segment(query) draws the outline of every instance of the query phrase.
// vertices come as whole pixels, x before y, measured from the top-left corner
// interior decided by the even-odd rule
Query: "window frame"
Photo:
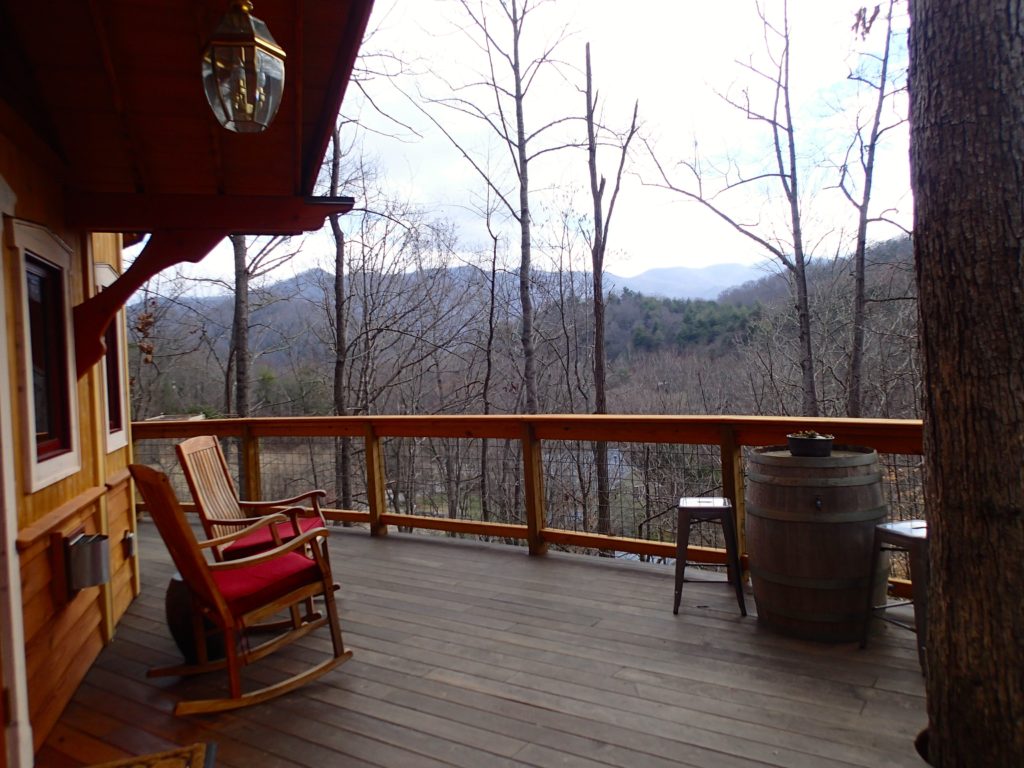
[[[129,441],[128,435],[130,418],[127,391],[126,337],[125,328],[125,311],[122,307],[111,321],[103,339],[108,343],[112,334],[115,344],[111,351],[109,342],[101,365],[103,389],[102,405],[106,452],[110,454],[127,446]],[[119,278],[119,273],[111,264],[98,263],[94,266],[96,291],[99,292],[113,284]],[[111,429],[110,404],[112,396],[116,397],[119,406],[121,422],[119,428]],[[109,371],[112,364],[117,370],[116,393],[112,392]],[[111,355],[113,351],[117,359],[112,361]]]
[[[9,229],[17,259],[19,283],[18,292],[17,335],[19,378],[19,395],[22,417],[21,435],[25,462],[25,479],[29,492],[34,492],[79,472],[82,466],[81,447],[71,298],[72,248],[43,226],[14,218]],[[67,448],[57,453],[40,458],[35,427],[36,406],[34,392],[32,348],[28,278],[30,258],[57,272],[61,300],[61,317],[56,319],[55,326],[63,331],[63,349],[64,381],[55,383],[67,406]]]

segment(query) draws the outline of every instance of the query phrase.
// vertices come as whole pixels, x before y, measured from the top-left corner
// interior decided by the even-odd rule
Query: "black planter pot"
[[[175,642],[188,664],[198,664],[198,652],[192,624],[193,608],[191,592],[178,573],[174,573],[169,583],[165,595],[165,611],[168,627]],[[224,658],[224,643],[222,633],[211,633],[207,638],[207,657],[211,660]],[[214,625],[204,618],[204,625],[209,631],[215,629]]]
[[[830,437],[804,437],[787,435],[788,448],[792,456],[805,457],[827,457],[831,455],[833,446],[834,439]]]

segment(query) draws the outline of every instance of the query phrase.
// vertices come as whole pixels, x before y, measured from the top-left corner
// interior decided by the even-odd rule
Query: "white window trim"
[[[22,443],[25,447],[26,467],[26,482],[29,492],[34,492],[72,475],[81,470],[81,450],[74,342],[71,314],[70,280],[72,269],[72,248],[46,228],[27,221],[15,219],[11,221],[11,233],[18,260],[20,280],[18,294],[20,306],[16,315],[18,322],[19,397],[22,410]],[[39,461],[36,447],[35,422],[35,408],[31,375],[32,366],[29,333],[27,278],[25,264],[26,252],[52,265],[61,271],[64,310],[65,344],[68,374],[65,383],[70,411],[69,416],[70,451]]]
[[[114,431],[110,429],[107,394],[110,386],[107,375],[106,359],[100,366],[102,372],[103,390],[102,405],[106,450],[108,454],[126,447],[128,443],[128,430],[127,426],[129,418],[126,379],[127,368],[126,351],[125,315],[122,308],[111,321],[115,329],[117,340],[117,350],[119,358],[117,364],[120,371],[118,397],[121,405],[122,423],[121,429]],[[115,268],[107,263],[97,263],[95,267],[95,280],[97,290],[101,290],[113,284],[119,276]]]

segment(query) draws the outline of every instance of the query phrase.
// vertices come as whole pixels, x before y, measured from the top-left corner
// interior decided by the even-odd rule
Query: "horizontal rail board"
[[[356,523],[370,523],[370,515],[369,511],[330,509],[322,508],[321,511],[325,519],[329,521]]]
[[[439,530],[450,532],[506,538],[526,539],[527,535],[526,525],[515,525],[475,521],[459,519],[390,513],[384,513],[379,517],[383,524],[416,528],[421,528]]]
[[[726,433],[733,433],[738,445],[761,446],[784,443],[787,432],[811,429],[836,435],[837,442],[873,447],[880,452],[914,454],[922,453],[922,426],[919,420],[798,418],[743,416],[546,415],[465,416],[429,416],[296,417],[133,422],[133,435],[136,440],[168,438],[177,439],[205,434],[239,437],[247,430],[254,437],[363,437],[368,426],[380,437],[428,437],[521,439],[527,427],[532,427],[537,438],[543,440],[594,440],[622,442],[661,442],[718,445]]]
[[[368,456],[378,455],[378,462],[367,466],[370,511],[323,510],[327,520],[370,524],[370,533],[383,533],[388,525],[528,541],[532,552],[541,553],[547,544],[615,551],[650,557],[675,558],[675,542],[586,533],[546,527],[543,490],[543,442],[584,441],[626,443],[652,443],[717,446],[723,458],[723,495],[735,500],[740,527],[746,514],[742,472],[725,472],[726,459],[741,468],[741,449],[785,444],[787,433],[811,429],[834,435],[838,445],[867,446],[880,453],[922,455],[922,422],[920,420],[863,419],[744,416],[539,414],[523,415],[335,416],[227,419],[165,420],[133,423],[134,441],[165,439],[176,440],[199,435],[240,438],[258,456],[260,438],[352,438],[366,442]],[[537,476],[537,488],[525,498],[526,525],[519,525],[385,512],[383,463],[379,458],[382,438],[504,439],[522,442],[526,478]],[[726,550],[689,545],[686,559],[696,563],[726,565]],[[909,583],[893,579],[893,590],[897,595],[909,594]],[[741,555],[744,570],[748,567],[747,555]]]

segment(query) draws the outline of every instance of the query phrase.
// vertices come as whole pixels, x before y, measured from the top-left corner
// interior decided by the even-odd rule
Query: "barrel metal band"
[[[833,447],[833,454],[828,457],[794,457],[789,453],[788,446],[769,446],[755,451],[750,458],[752,462],[763,465],[793,467],[798,466],[830,469],[839,467],[866,466],[878,461],[878,453],[874,449],[861,450],[847,446],[837,445]]]
[[[747,477],[749,482],[756,482],[771,486],[800,487],[843,487],[866,486],[881,482],[881,472],[846,477],[824,478],[819,476],[783,477],[752,472],[748,472]]]
[[[810,587],[825,590],[843,590],[864,588],[871,580],[867,577],[862,577],[839,579],[826,579],[802,577],[780,574],[764,570],[751,565],[750,570],[752,577],[784,586],[801,588],[802,587]]]
[[[761,509],[748,503],[746,507],[746,515],[763,519],[792,522],[815,523],[844,523],[863,522],[873,520],[881,521],[886,517],[888,510],[887,505],[861,510],[854,510],[842,512],[833,512],[812,510],[808,511],[772,510]]]

